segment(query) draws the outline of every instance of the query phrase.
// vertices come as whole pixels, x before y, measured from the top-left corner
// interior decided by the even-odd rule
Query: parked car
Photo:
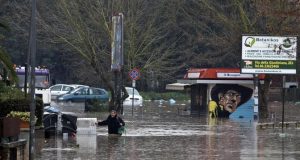
[[[109,96],[108,92],[104,89],[100,88],[88,87],[84,86],[86,87],[80,87],[73,90],[68,93],[65,94],[58,97],[58,101],[61,102],[85,102],[95,100],[102,102],[108,102],[109,98]]]
[[[133,98],[134,100],[134,106],[143,106],[143,98],[135,88],[133,92],[133,88],[131,87],[125,87],[126,90],[129,96],[123,101],[123,106],[132,106]]]
[[[75,89],[76,87],[66,84],[58,84],[54,85],[49,88],[50,90],[51,95],[51,99],[54,100],[59,96],[67,93],[70,92],[70,91]]]
[[[57,84],[52,86],[48,89],[50,89],[51,97],[52,100],[56,100],[58,96],[60,96],[69,92],[77,88],[82,87],[89,87],[85,85],[75,84]]]
[[[67,84],[75,88],[84,87],[88,87],[90,86],[78,84]]]

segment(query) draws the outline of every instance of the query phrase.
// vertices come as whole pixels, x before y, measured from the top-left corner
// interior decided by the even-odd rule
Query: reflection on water
[[[204,117],[183,116],[178,114],[178,105],[172,105],[155,103],[149,104],[145,103],[148,107],[142,107],[134,108],[134,115],[131,114],[131,107],[125,108],[125,112],[123,118],[126,124],[126,133],[122,136],[107,136],[107,127],[97,127],[97,135],[79,135],[65,139],[61,136],[57,137],[53,136],[45,142],[42,131],[37,131],[36,148],[36,159],[73,159],[80,160],[96,159],[94,160],[104,159],[113,160],[117,159],[140,160],[155,159],[197,160],[202,159],[209,160],[222,159],[226,160],[243,159],[298,159],[300,156],[300,138],[299,129],[285,129],[286,137],[280,137],[281,129],[276,129],[256,130],[256,122],[241,122],[224,119],[211,119]],[[108,114],[98,113],[81,113],[80,117],[88,117],[92,118],[105,119]]]
[[[97,135],[93,135],[89,134],[91,135],[77,135],[76,138],[78,147],[80,148],[79,153],[85,153],[92,154],[96,154],[97,144]]]

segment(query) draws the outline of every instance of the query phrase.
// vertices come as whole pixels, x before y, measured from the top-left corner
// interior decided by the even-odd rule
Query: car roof
[[[73,87],[72,85],[66,84],[56,84],[49,87],[49,88],[60,85],[68,86]]]
[[[130,90],[130,93],[133,89],[133,87],[125,87],[125,88],[127,91],[128,93]],[[139,95],[139,91],[135,88],[134,87],[134,91],[138,93]]]
[[[88,87],[94,89],[104,90],[106,89],[95,87]]]
[[[74,88],[85,87],[90,87],[86,85],[74,84],[68,84],[71,86],[76,87]]]
[[[51,87],[55,86],[60,85],[68,86],[76,88],[81,87],[90,87],[86,85],[74,84],[54,84],[56,85],[49,86]]]
[[[132,91],[133,87],[125,87],[125,89],[131,89]],[[136,88],[133,89],[138,90]]]
[[[71,91],[71,92],[75,92],[83,88],[96,89],[101,90],[107,92],[105,89],[101,88],[92,87],[88,86],[81,86],[79,87],[78,87]]]

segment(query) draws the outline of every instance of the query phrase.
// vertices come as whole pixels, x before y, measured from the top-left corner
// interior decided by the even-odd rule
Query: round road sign
[[[133,80],[138,80],[140,76],[140,71],[136,68],[132,69],[129,73],[129,77]]]

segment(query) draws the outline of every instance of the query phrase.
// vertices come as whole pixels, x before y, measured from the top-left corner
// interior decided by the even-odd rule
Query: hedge
[[[176,91],[178,92],[165,92],[161,93],[153,92],[140,92],[140,93],[144,100],[159,100],[163,99],[164,100],[175,99],[177,101],[182,101],[189,100],[190,98],[189,94],[185,93],[186,92],[182,92]]]
[[[12,111],[29,112],[30,112],[30,100],[26,99],[22,98],[24,99],[9,99],[2,101],[0,101],[0,117],[4,117]],[[37,97],[36,102],[36,110],[35,112],[37,119],[36,125],[39,126],[43,125],[42,124],[43,112],[43,103],[42,99],[41,99]]]

